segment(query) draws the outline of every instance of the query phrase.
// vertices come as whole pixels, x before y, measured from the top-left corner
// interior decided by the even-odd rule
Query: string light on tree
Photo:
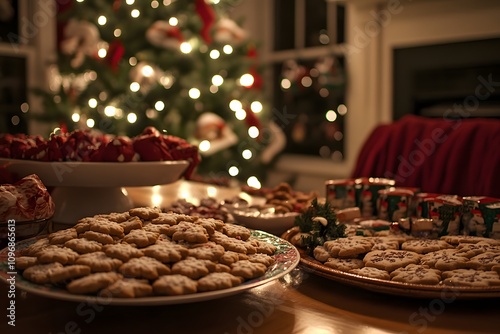
[[[57,64],[58,74],[50,83],[50,90],[47,95],[47,110],[42,113],[56,122],[61,122],[63,129],[88,128],[103,124],[113,133],[131,136],[137,135],[147,126],[152,126],[184,139],[197,146],[203,159],[197,170],[200,174],[226,175],[244,181],[263,172],[258,154],[269,144],[268,136],[262,136],[261,124],[268,124],[261,77],[258,68],[256,43],[250,40],[246,32],[228,12],[236,0],[196,0],[190,1],[150,0],[145,2],[129,0],[104,1],[100,0],[86,0],[72,3],[62,17],[58,35],[63,36]],[[228,168],[227,161],[235,161]],[[246,150],[242,154],[242,141]]]

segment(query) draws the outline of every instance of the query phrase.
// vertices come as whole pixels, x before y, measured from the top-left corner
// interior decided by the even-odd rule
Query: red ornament
[[[255,126],[258,130],[259,128],[259,137],[257,137],[257,140],[259,140],[261,136],[260,134],[261,126],[260,120],[258,118],[255,114],[254,112],[247,108],[246,110],[245,108],[246,114],[245,123],[249,128],[253,126]]]
[[[106,56],[105,61],[112,70],[116,72],[118,69],[119,64],[125,52],[124,46],[120,40],[116,39],[110,45]]]
[[[195,0],[196,11],[200,17],[203,23],[203,26],[200,32],[202,37],[207,44],[211,43],[212,39],[210,35],[210,30],[215,21],[216,16],[214,11],[212,7],[205,2],[205,0]]]

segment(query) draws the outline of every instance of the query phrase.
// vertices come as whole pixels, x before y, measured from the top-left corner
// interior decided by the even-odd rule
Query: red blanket
[[[423,191],[428,192],[469,196],[473,195],[482,196],[500,197],[500,119],[484,119],[477,118],[454,120],[425,118],[412,115],[408,115],[391,124],[377,126],[369,136],[359,153],[358,158],[352,177],[388,177],[396,180],[396,184],[400,186],[418,187]]]

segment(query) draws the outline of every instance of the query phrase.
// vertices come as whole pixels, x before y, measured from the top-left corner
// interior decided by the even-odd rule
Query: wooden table
[[[315,275],[300,267],[281,279],[236,295],[213,300],[187,304],[158,306],[116,306],[88,303],[79,303],[55,300],[16,290],[15,306],[16,328],[7,325],[8,289],[7,284],[0,284],[0,333],[132,333],[160,332],[167,333],[218,333],[222,334],[287,333],[321,334],[334,333],[376,334],[381,333],[500,333],[500,299],[442,301],[438,299],[417,299],[381,294],[342,284]],[[177,196],[175,191],[185,191],[183,196],[200,195],[210,193],[216,197],[237,193],[237,189],[225,189],[182,183],[153,189],[133,189],[128,192],[137,204],[146,205],[148,201],[171,200]]]

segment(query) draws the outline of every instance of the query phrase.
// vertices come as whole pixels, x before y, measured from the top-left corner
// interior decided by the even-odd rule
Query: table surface
[[[0,284],[1,333],[93,333],[116,332],[135,333],[162,331],[166,333],[234,333],[250,334],[257,333],[299,333],[316,334],[339,333],[364,333],[368,334],[389,333],[500,333],[500,299],[467,300],[425,299],[394,296],[369,291],[353,286],[342,284],[316,275],[299,266],[283,278],[238,294],[218,299],[186,304],[157,306],[115,306],[92,303],[60,301],[17,290],[15,301],[15,327],[8,326],[6,314],[9,300],[7,296],[9,285]],[[152,188],[141,188],[127,189],[130,196],[137,205],[159,205],[174,200],[177,196],[195,201],[207,195],[223,199],[238,193],[238,189],[228,189],[185,182],[178,182],[171,185]]]

